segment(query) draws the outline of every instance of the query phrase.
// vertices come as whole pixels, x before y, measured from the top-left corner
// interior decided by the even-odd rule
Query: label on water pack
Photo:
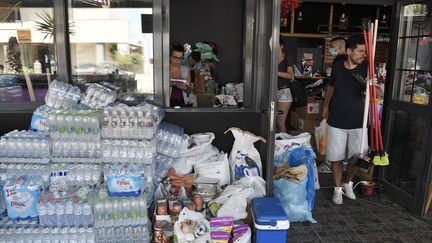
[[[136,192],[140,190],[141,179],[140,176],[135,176],[115,175],[109,175],[107,185],[108,183],[108,190],[111,192],[117,193]]]
[[[36,114],[34,113],[32,117],[30,128],[30,130],[35,131],[48,131],[49,128],[48,124],[47,117],[41,116],[43,115]]]
[[[28,188],[21,188],[19,189],[7,189],[2,192],[4,196],[7,208],[8,217],[12,219],[23,219],[36,217],[38,216],[37,207],[37,203],[38,192],[28,190]]]

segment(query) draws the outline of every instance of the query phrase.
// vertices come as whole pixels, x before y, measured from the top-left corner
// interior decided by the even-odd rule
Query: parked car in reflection
[[[92,75],[96,74],[97,69],[97,65],[93,64],[82,64],[75,66],[74,70],[74,74],[79,75]]]

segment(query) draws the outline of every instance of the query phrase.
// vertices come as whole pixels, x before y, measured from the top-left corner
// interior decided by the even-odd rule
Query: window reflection
[[[92,4],[81,1],[72,1],[72,8],[69,13],[76,30],[70,37],[72,76],[72,83],[85,86],[89,83],[98,83],[107,82],[118,87],[120,100],[129,101],[139,101],[154,93],[153,76],[153,33],[143,33],[146,26],[150,24],[145,22],[143,16],[152,14],[152,9],[148,2],[124,1],[113,4],[109,1],[92,1],[99,3]]]
[[[8,1],[0,5],[0,102],[33,101],[43,101],[45,95],[47,90],[47,84],[56,77],[57,70],[57,61],[53,39],[53,33],[54,19],[53,14],[52,1]]]

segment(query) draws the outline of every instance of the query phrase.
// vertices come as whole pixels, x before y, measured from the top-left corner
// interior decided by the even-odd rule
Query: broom
[[[367,134],[367,124],[370,102],[370,89],[369,80],[371,76],[371,71],[369,66],[368,79],[366,82],[363,77],[359,76],[355,76],[360,82],[365,83],[366,90],[364,110],[363,117],[362,131],[360,149],[360,153],[352,156],[349,160],[350,163],[353,163],[359,167],[364,170],[368,170],[372,165],[370,162],[370,158],[364,154],[364,146],[365,138]],[[367,56],[369,60],[369,65],[371,61],[371,56],[369,53],[371,50],[371,45],[373,45],[369,42],[370,30],[370,24],[367,20],[362,23],[363,29],[363,36],[365,40],[365,44],[368,55]],[[368,30],[368,33],[365,32]]]
[[[374,129],[376,130],[375,135],[375,143],[377,147],[377,156],[374,157],[373,161],[375,165],[384,166],[389,165],[389,162],[388,155],[384,150],[382,139],[381,129],[381,125],[379,117],[377,104],[376,101],[376,87],[375,76],[374,71],[375,73],[374,64],[376,42],[378,26],[378,21],[377,19],[375,20],[374,29],[372,49],[372,66],[373,70],[372,71],[374,76],[373,77],[374,83],[373,81],[372,88],[373,97],[372,101],[374,108],[374,115],[375,125]]]

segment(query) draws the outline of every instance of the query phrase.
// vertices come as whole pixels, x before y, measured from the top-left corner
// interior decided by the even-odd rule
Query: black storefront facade
[[[229,61],[223,69],[227,70],[225,79],[236,79],[244,84],[244,103],[242,108],[167,108],[165,120],[181,125],[188,134],[210,131],[215,133],[216,137],[214,143],[220,150],[229,151],[234,138],[223,133],[230,127],[238,127],[266,138],[267,143],[258,145],[265,167],[266,181],[271,181],[273,174],[272,160],[273,156],[276,111],[277,49],[280,31],[280,0],[257,0],[229,1],[208,1],[208,7],[201,1],[142,0],[144,1],[21,1],[21,7],[51,8],[55,20],[54,25],[53,43],[57,68],[56,77],[62,81],[76,82],[76,66],[73,60],[79,58],[74,54],[69,23],[74,20],[76,25],[79,21],[70,17],[70,10],[76,8],[102,8],[102,3],[110,2],[110,8],[123,8],[132,9],[149,8],[152,12],[139,15],[141,19],[140,33],[152,33],[153,94],[155,103],[166,107],[169,103],[169,47],[173,40],[184,42],[188,35],[194,42],[203,39],[216,39],[222,47],[230,51],[220,55]],[[431,12],[432,1],[350,1],[350,4],[362,4],[391,6],[391,27],[387,82],[384,103],[383,126],[385,147],[390,155],[390,166],[379,170],[376,174],[385,193],[395,202],[407,208],[422,217],[428,218],[427,206],[432,193],[432,103],[421,104],[414,102],[413,92],[405,92],[410,84],[412,91],[419,74],[432,73],[432,65],[428,62],[424,63],[424,56],[430,55],[432,48],[424,49],[423,40],[432,39],[432,32],[431,15],[423,16],[410,15],[406,10],[410,5],[425,4]],[[0,134],[16,129],[27,129],[33,112],[43,101],[34,102],[0,102]],[[179,30],[182,26],[192,29],[189,35]],[[204,26],[212,26],[203,35],[199,34]],[[329,1],[303,1],[324,4],[329,4]],[[235,12],[223,13],[224,9],[230,9]],[[267,189],[271,193],[271,183],[267,183]],[[412,82],[407,81],[407,76],[414,77]],[[344,1],[331,1],[335,5]],[[17,1],[5,1],[12,5]],[[406,66],[413,61],[415,66]],[[412,54],[409,50],[415,50]]]

